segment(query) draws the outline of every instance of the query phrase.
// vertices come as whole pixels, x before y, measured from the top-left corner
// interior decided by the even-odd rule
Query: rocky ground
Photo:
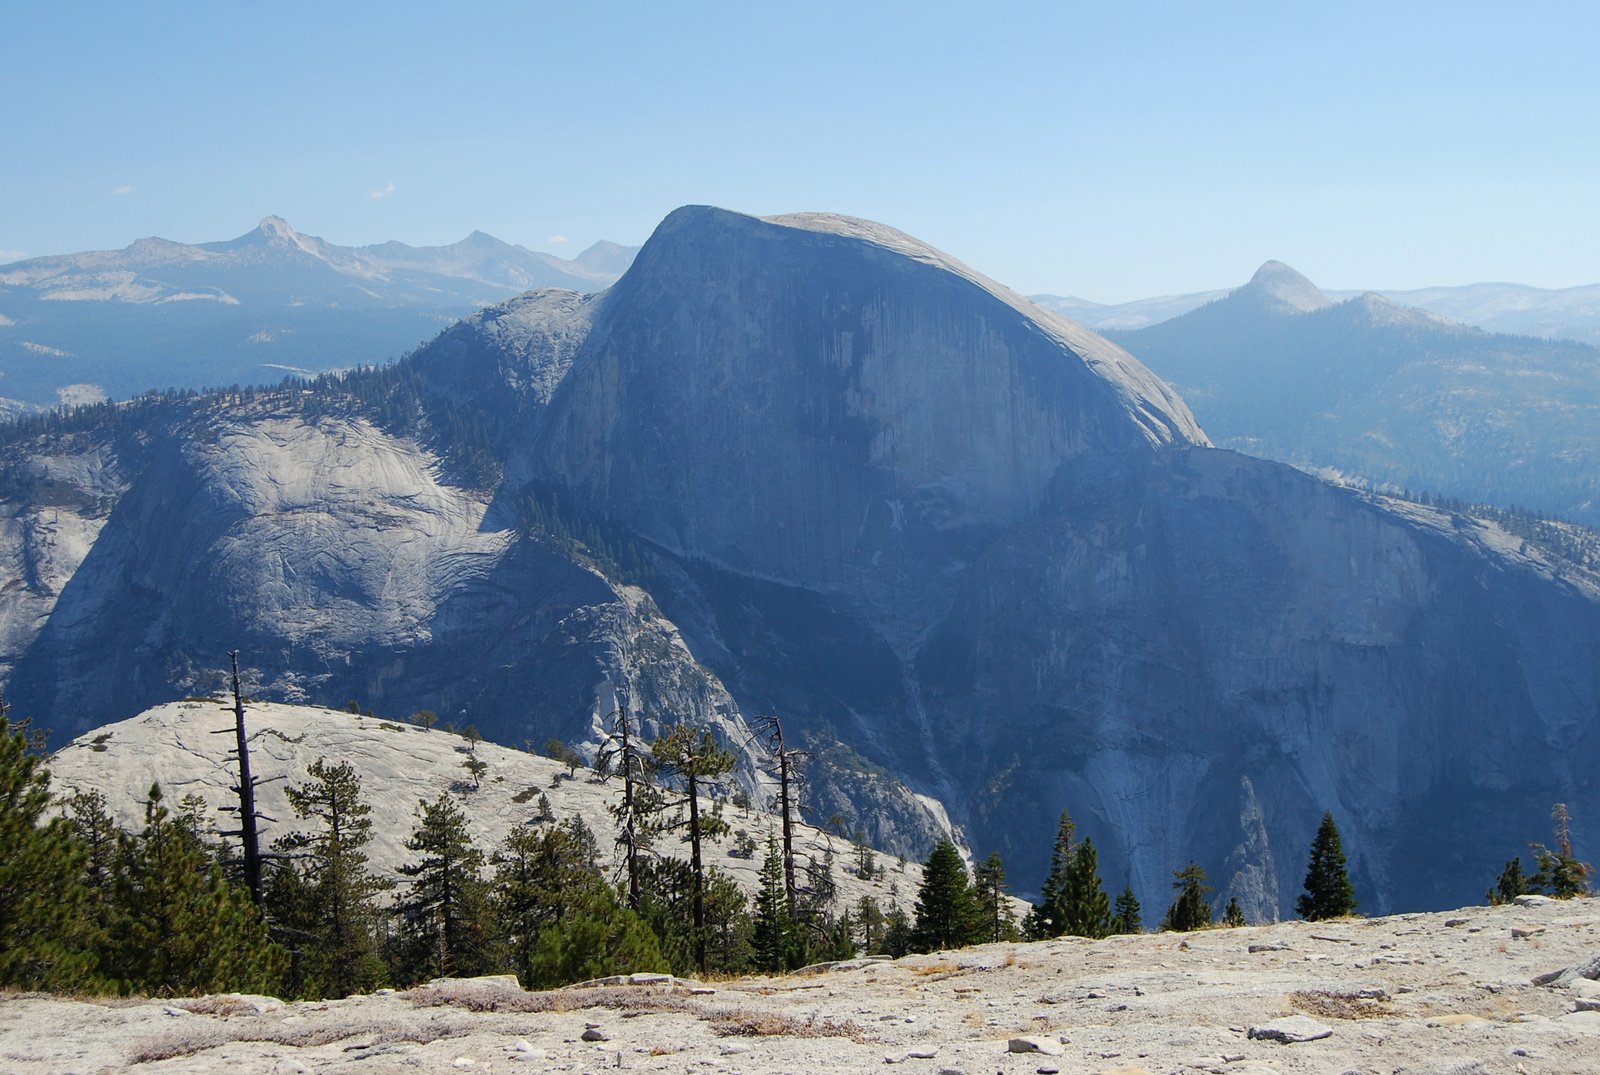
[[[0,994],[0,1069],[10,1075],[131,1071],[289,1075],[330,1070],[366,1075],[485,1071],[598,1073],[617,1069],[685,1075],[763,1075],[880,1070],[887,1063],[910,1075],[1076,1075],[1329,1073],[1461,1075],[1600,1071],[1600,983],[1580,977],[1535,986],[1534,979],[1578,964],[1600,975],[1599,898],[1317,924],[1297,923],[1204,932],[988,946],[890,961],[856,961],[779,978],[749,978],[706,984],[678,981],[616,982],[528,994],[499,979],[442,982],[415,990],[325,1002],[283,1003],[265,998],[114,1000]]]

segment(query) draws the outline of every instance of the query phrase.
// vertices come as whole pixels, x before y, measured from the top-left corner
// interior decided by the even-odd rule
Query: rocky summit
[[[1363,911],[1439,908],[1476,901],[1507,858],[1546,834],[1551,802],[1570,804],[1582,857],[1600,811],[1600,579],[1556,551],[1485,520],[1333,486],[1288,466],[1213,448],[1181,398],[1124,350],[909,237],[878,224],[818,213],[764,219],[696,206],[669,215],[619,282],[600,294],[536,290],[466,318],[400,364],[267,391],[155,398],[6,427],[0,535],[0,674],[16,711],[70,736],[215,686],[228,649],[242,650],[252,691],[272,700],[366,707],[390,717],[426,708],[505,744],[558,736],[592,752],[623,701],[654,731],[676,719],[711,725],[757,769],[754,717],[776,713],[811,754],[812,817],[904,855],[921,856],[938,832],[936,799],[979,855],[998,847],[1022,892],[1039,883],[1062,808],[1094,839],[1109,888],[1130,884],[1148,908],[1166,905],[1172,871],[1196,860],[1254,922],[1283,916],[1298,892],[1311,835],[1326,810],[1339,821]],[[1260,289],[1291,306],[1305,296],[1280,272]]]

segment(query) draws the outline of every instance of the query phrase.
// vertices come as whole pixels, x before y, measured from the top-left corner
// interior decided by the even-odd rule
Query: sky
[[[1239,285],[1266,259],[1286,261],[1326,288],[1403,288],[1500,280],[1559,287],[1600,282],[1600,4],[1127,4],[759,3],[365,3],[42,4],[0,0],[0,259],[119,247],[148,234],[196,243],[237,237],[270,213],[334,243],[448,244],[475,230],[569,257],[600,238],[638,245],[671,208],[699,202],[762,215],[819,209],[876,219],[911,233],[1024,293],[1072,294],[1103,302]]]

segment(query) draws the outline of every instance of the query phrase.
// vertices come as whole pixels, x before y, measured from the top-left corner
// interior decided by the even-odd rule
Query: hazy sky
[[[1502,279],[1561,287],[1600,280],[1600,5],[1588,4],[1026,4],[667,4],[45,4],[0,0],[0,252],[0,258],[120,246],[147,234],[193,243],[236,236],[270,212],[335,243],[450,243],[475,230],[569,256],[600,237],[639,244],[668,210],[691,202],[760,214],[823,209],[878,219],[921,237],[1021,291],[1069,293],[1105,301],[1239,284],[1266,258],[1284,259],[1326,287],[1405,287]]]

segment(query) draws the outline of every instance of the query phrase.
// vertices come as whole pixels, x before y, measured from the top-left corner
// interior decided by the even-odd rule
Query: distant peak
[[[1248,284],[1234,294],[1259,298],[1281,313],[1305,313],[1332,307],[1332,301],[1307,278],[1286,264],[1270,259],[1258,269]]]
[[[282,239],[293,243],[300,237],[285,219],[275,215],[269,215],[262,219],[258,227],[259,231],[270,238]]]

